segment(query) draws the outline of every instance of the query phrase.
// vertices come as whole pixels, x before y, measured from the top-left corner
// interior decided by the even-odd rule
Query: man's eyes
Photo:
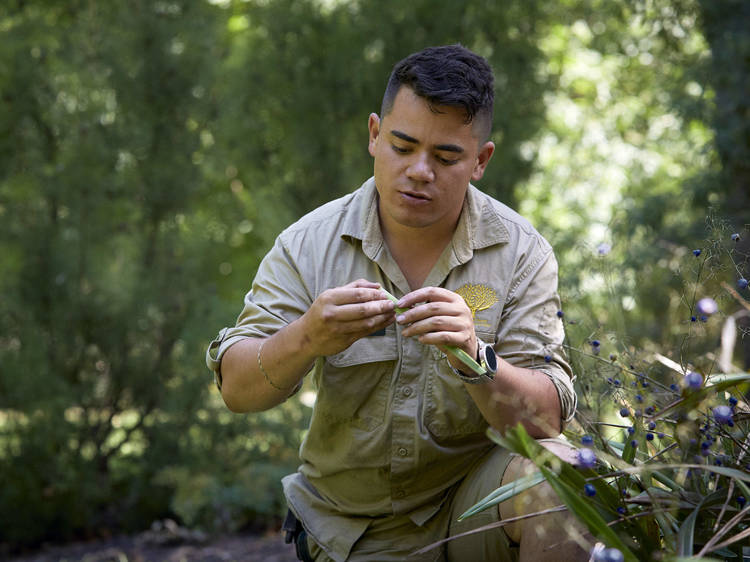
[[[451,165],[455,164],[460,160],[456,159],[450,159],[442,157],[438,155],[436,158],[437,160],[446,165]]]
[[[436,153],[435,157],[439,162],[445,165],[452,165],[458,163],[459,159],[446,158]],[[391,146],[394,151],[399,154],[406,154],[411,152],[411,149],[392,144]]]

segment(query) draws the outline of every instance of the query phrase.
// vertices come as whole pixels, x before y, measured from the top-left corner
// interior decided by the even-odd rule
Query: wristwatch
[[[448,364],[452,371],[463,381],[470,384],[480,384],[489,382],[494,380],[495,373],[497,372],[497,358],[492,346],[477,338],[477,342],[478,346],[476,360],[485,372],[481,376],[475,373],[467,374],[451,365],[450,362]]]

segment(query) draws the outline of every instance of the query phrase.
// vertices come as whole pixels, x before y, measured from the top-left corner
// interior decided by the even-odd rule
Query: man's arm
[[[484,384],[464,384],[484,417],[491,426],[501,431],[520,422],[534,438],[552,437],[560,433],[561,426],[561,407],[557,390],[548,376],[535,370],[517,367],[498,357],[498,368],[494,381]],[[418,338],[421,343],[435,345],[446,351],[445,346],[454,346],[462,349],[472,357],[476,357],[477,343],[471,312],[462,297],[446,289],[434,287],[427,287],[409,293],[400,300],[397,307],[410,309],[397,317],[397,322],[405,327],[401,334]],[[449,353],[448,359],[453,367],[465,372],[467,368]]]
[[[385,327],[394,321],[394,305],[379,288],[378,284],[359,279],[345,286],[323,291],[302,316],[268,338],[246,338],[229,347],[221,360],[222,396],[228,408],[235,412],[262,411],[273,407],[288,398],[308,371],[317,357],[336,354],[350,346],[355,341]]]

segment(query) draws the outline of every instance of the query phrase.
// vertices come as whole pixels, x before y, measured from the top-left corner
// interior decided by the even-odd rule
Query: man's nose
[[[407,169],[407,176],[414,181],[427,182],[431,182],[435,180],[434,172],[429,159],[428,155],[421,153],[413,154],[413,159],[408,168]]]

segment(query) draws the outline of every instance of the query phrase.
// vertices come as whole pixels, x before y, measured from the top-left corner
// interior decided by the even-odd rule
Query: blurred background
[[[750,275],[750,3],[743,0],[410,0],[236,0],[92,1],[5,0],[0,8],[0,524],[0,553],[37,544],[141,531],[157,520],[171,517],[185,527],[215,532],[273,528],[285,510],[278,479],[294,470],[315,390],[308,389],[282,406],[264,414],[236,415],[225,409],[204,362],[205,348],[221,327],[234,323],[259,261],[283,227],[319,204],[356,189],[372,172],[366,128],[368,113],[377,111],[393,63],[424,46],[459,42],[488,58],[496,73],[495,156],[479,187],[526,215],[557,249],[564,306],[598,333],[616,334],[622,352],[668,350],[683,340],[696,293],[713,296],[728,311],[736,299],[720,285]],[[731,359],[741,370],[750,368],[750,337],[739,338]],[[714,261],[709,275],[695,273],[695,248]],[[715,348],[721,325],[701,325],[706,349]],[[722,244],[733,233],[740,235],[726,261]],[[747,317],[738,316],[738,334],[748,334]]]

